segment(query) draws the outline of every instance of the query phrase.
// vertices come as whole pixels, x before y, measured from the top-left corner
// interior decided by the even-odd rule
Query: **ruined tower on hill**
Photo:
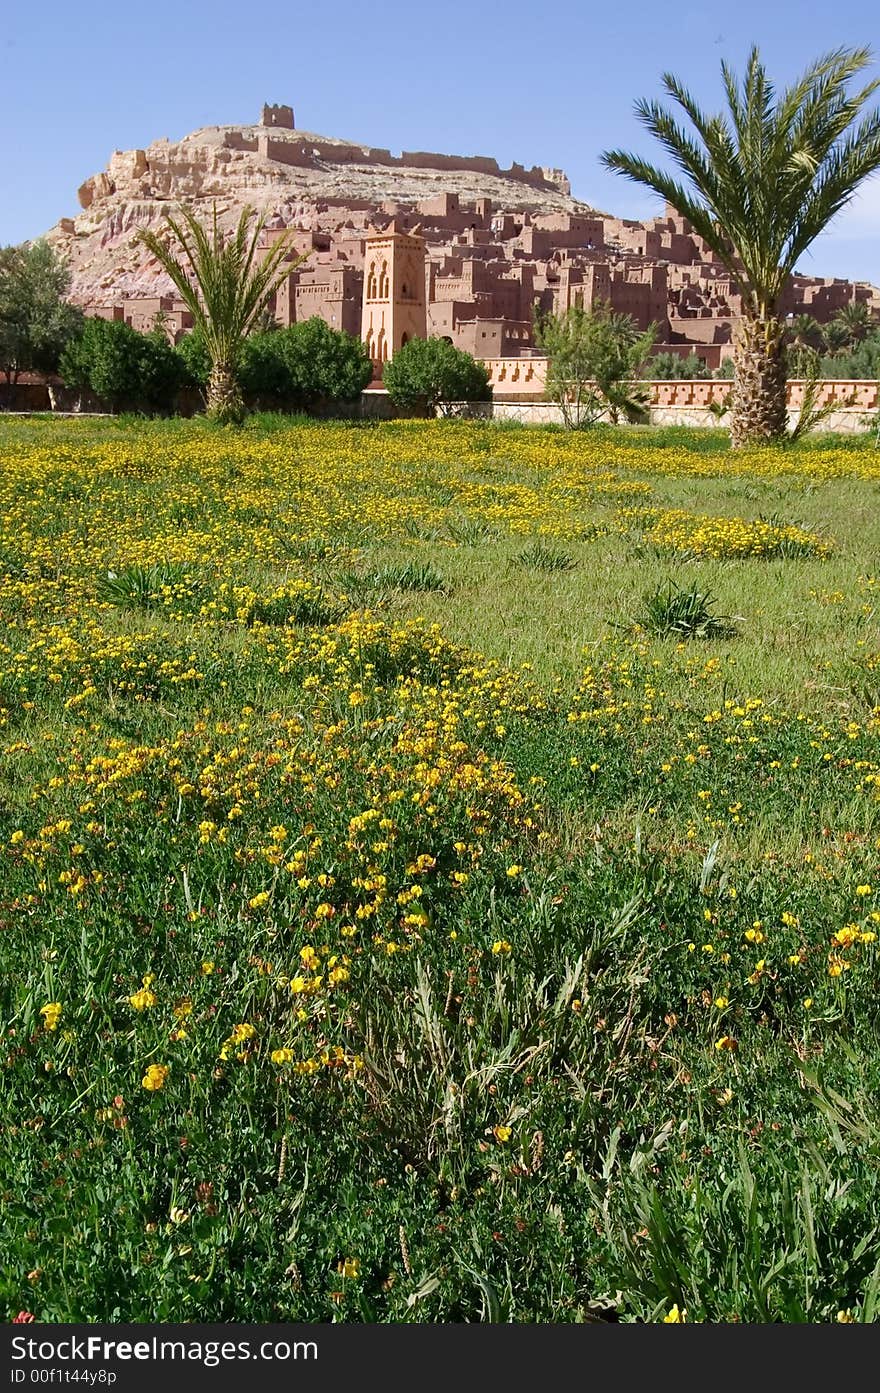
[[[293,109],[287,105],[272,105],[264,104],[262,109],[261,126],[294,130],[295,126]]]

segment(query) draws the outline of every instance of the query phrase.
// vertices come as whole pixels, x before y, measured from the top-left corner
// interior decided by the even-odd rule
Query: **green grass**
[[[25,1309],[41,1320],[652,1321],[677,1308],[691,1321],[874,1321],[878,1314],[880,1198],[877,941],[880,924],[880,622],[880,455],[868,441],[812,439],[793,449],[731,458],[723,433],[602,429],[585,435],[464,423],[363,426],[265,418],[235,433],[177,421],[19,421],[0,424],[0,1031],[2,1035],[0,1290],[8,1319]],[[832,552],[723,559],[670,553],[651,541],[655,515],[665,511],[799,528],[829,540]],[[711,624],[736,615],[735,638]]]

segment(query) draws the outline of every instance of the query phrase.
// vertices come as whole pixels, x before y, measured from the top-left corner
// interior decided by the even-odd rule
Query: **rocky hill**
[[[164,213],[183,202],[204,217],[216,207],[222,227],[232,226],[247,203],[266,213],[275,224],[330,231],[367,226],[374,214],[452,191],[465,203],[488,198],[495,209],[541,213],[583,210],[585,206],[571,198],[568,181],[561,170],[516,165],[502,170],[492,158],[390,151],[296,130],[290,108],[265,108],[261,125],[208,127],[175,142],[159,139],[145,149],[114,153],[104,171],[88,178],[78,191],[81,212],[64,218],[46,235],[69,260],[73,275],[72,298],[88,307],[106,304],[112,298],[153,296],[171,289],[167,281],[136,240],[140,229],[160,226]]]

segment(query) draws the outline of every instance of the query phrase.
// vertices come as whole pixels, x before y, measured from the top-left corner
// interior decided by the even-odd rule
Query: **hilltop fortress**
[[[335,328],[366,336],[379,302],[366,262],[376,238],[389,237],[395,266],[405,262],[409,331],[448,337],[455,345],[496,364],[537,355],[532,343],[533,307],[556,313],[605,300],[642,326],[658,325],[657,351],[699,355],[713,369],[729,354],[741,303],[728,273],[684,219],[668,206],[662,217],[641,221],[615,218],[571,197],[569,181],[560,169],[515,164],[504,170],[490,157],[390,151],[296,130],[292,107],[266,105],[259,126],[207,127],[175,143],[160,139],[144,150],[114,153],[105,171],[87,179],[78,192],[82,212],[54,227],[48,238],[71,263],[72,297],[89,312],[149,329],[159,317],[173,337],[187,331],[189,318],[160,269],[136,239],[140,228],[161,226],[164,212],[183,202],[203,217],[216,210],[222,226],[231,228],[246,203],[266,214],[265,247],[290,227],[295,230],[291,255],[308,254],[281,286],[274,305],[277,320],[284,326],[317,315]],[[785,294],[783,314],[806,312],[824,323],[854,300],[880,313],[880,290],[866,283],[794,275]],[[379,342],[377,327],[370,349],[378,364],[394,350],[394,329]]]

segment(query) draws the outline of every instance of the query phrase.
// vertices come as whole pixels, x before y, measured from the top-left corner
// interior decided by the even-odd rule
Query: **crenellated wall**
[[[529,397],[536,399],[544,395],[548,362],[544,357],[519,357],[483,359],[496,400],[505,397]],[[733,384],[727,379],[692,380],[650,380],[643,384],[649,389],[651,409],[701,408],[707,411],[713,406],[723,406]],[[816,405],[820,407],[834,403],[842,410],[868,412],[880,409],[880,383],[869,380],[825,380],[818,385]],[[802,406],[806,383],[800,380],[790,380],[788,384],[788,408],[796,412]]]
[[[251,137],[236,131],[224,133],[223,142],[226,147],[246,151],[256,150],[262,158],[293,167],[310,167],[318,163],[343,164],[364,164],[444,172],[469,171],[480,174],[513,179],[527,184],[554,187],[568,194],[569,190],[568,180],[562,170],[534,166],[528,169],[516,162],[504,170],[493,157],[447,155],[435,152],[405,151],[395,156],[388,149],[327,141],[307,136],[292,138],[269,135],[269,129],[278,129],[277,125]]]
[[[646,383],[651,392],[651,406],[655,408],[700,407],[707,409],[712,405],[724,405],[732,386],[731,380],[711,380],[677,381],[659,380]],[[820,407],[835,404],[842,410],[852,410],[862,412],[876,410],[880,407],[880,385],[877,381],[859,380],[825,380],[818,385],[816,405]],[[803,380],[789,380],[787,399],[789,410],[798,411],[803,403],[806,384]]]

